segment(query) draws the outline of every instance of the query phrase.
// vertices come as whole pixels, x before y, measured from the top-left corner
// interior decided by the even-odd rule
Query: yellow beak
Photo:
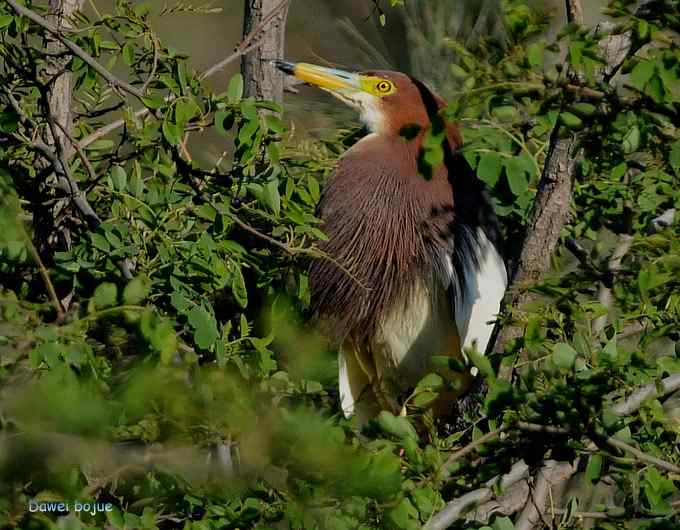
[[[342,70],[323,67],[306,63],[293,63],[281,60],[271,61],[278,69],[287,74],[292,75],[301,81],[314,85],[327,90],[338,92],[353,92],[362,90],[360,75]]]

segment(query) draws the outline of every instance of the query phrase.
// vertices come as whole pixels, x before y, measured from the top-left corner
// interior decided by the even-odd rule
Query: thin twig
[[[155,76],[157,70],[158,64],[160,45],[156,36],[152,34],[151,37],[153,45],[153,52],[152,67],[148,76],[146,80],[141,87],[141,92],[146,93],[149,85]]]
[[[606,512],[570,512],[569,510],[557,508],[553,510],[555,514],[560,515],[570,514],[573,518],[594,519],[601,519],[603,520],[611,518]]]
[[[213,75],[224,68],[230,63],[255,48],[258,45],[254,42],[260,35],[269,23],[282,11],[287,7],[291,0],[283,0],[276,5],[242,41],[231,55],[212,66],[203,72],[199,77],[201,81]]]
[[[567,428],[548,425],[544,425],[526,422],[522,421],[518,421],[513,425],[518,429],[529,432],[541,433],[556,434],[571,434],[574,432],[572,430]]]
[[[84,149],[91,144],[126,124],[124,119],[120,119],[112,122],[104,126],[103,126],[87,136],[81,139],[78,143],[79,147]],[[143,108],[138,110],[134,114],[134,118],[142,118],[151,112],[149,108]]]
[[[505,428],[503,426],[500,428],[489,432],[483,435],[476,440],[472,441],[464,447],[452,454],[440,468],[437,474],[442,478],[442,472],[446,471],[453,463],[474,451],[488,442],[498,438]]]
[[[256,47],[258,44],[250,44],[267,25],[260,23],[239,45],[232,54],[221,60],[203,71],[198,78],[202,81],[214,75],[236,60]],[[79,141],[79,147],[84,148],[92,143],[125,125],[125,119],[118,119],[98,129],[89,135]],[[150,109],[144,108],[135,112],[134,117],[141,118],[150,113]],[[277,12],[284,7],[285,3],[283,2],[274,8]],[[268,22],[271,20],[268,15],[262,22]]]
[[[57,323],[61,323],[65,318],[65,311],[63,306],[57,295],[55,288],[50,278],[49,273],[31,239],[22,226],[21,231],[31,256],[39,270],[40,275],[47,290],[51,302],[54,307],[57,314]]]
[[[40,15],[20,4],[15,0],[6,0],[16,13],[27,18],[42,27],[54,36],[75,55],[81,59],[104,78],[112,87],[121,89],[142,100],[144,92],[114,75],[100,64],[90,55],[80,47],[63,36],[62,32]]]
[[[614,437],[610,437],[606,439],[607,444],[615,448],[620,449],[633,455],[639,461],[653,465],[659,468],[676,474],[680,474],[680,467],[676,465],[648,454]]]
[[[632,246],[633,240],[633,236],[628,234],[620,234],[616,245],[608,262],[608,271],[612,278],[621,270],[622,261]],[[598,300],[600,304],[606,308],[608,313],[613,303],[612,292],[612,288],[603,281],[598,289]],[[608,314],[605,314],[596,318],[592,325],[592,330],[595,335],[599,335],[604,329],[608,321]]]
[[[75,140],[68,130],[53,116],[52,118],[54,122],[60,129],[64,135],[69,141],[74,148],[82,162],[91,180],[95,181],[97,177],[95,171],[91,163],[85,153],[83,148],[79,144],[77,140]]]

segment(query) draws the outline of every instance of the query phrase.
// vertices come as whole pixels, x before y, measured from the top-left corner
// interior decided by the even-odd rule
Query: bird
[[[317,209],[327,239],[319,246],[328,259],[314,259],[309,270],[312,311],[340,346],[338,361],[340,406],[346,418],[355,415],[364,423],[384,411],[404,415],[404,402],[422,377],[436,372],[452,383],[432,407],[442,416],[471,385],[473,377],[465,362],[465,352],[472,348],[483,355],[489,343],[507,285],[507,272],[500,248],[500,228],[485,185],[477,176],[461,152],[462,138],[458,126],[444,118],[445,101],[426,84],[406,74],[394,71],[350,71],[279,59],[272,62],[277,69],[301,82],[323,89],[358,111],[368,133],[340,157],[337,166],[324,186]],[[440,137],[443,163],[424,164],[427,146]],[[458,360],[453,371],[434,361],[444,356]]]

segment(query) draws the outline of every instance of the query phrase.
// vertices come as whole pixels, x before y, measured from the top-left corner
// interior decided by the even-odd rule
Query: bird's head
[[[359,110],[362,120],[372,132],[385,135],[403,135],[412,126],[426,127],[430,124],[433,113],[437,113],[445,104],[443,100],[431,91],[422,83],[403,73],[385,70],[352,72],[304,63],[295,63],[279,60],[273,61],[277,68],[303,82],[320,87],[351,106]]]

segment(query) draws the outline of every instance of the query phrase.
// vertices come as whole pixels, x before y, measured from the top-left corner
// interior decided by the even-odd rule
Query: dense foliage
[[[319,141],[292,142],[275,103],[243,99],[243,78],[234,75],[225,94],[211,91],[209,76],[195,71],[189,58],[161,43],[153,29],[151,5],[118,0],[113,13],[77,14],[65,38],[134,88],[117,85],[4,0],[0,5],[0,500],[0,525],[24,528],[338,528],[420,528],[449,501],[481,487],[522,458],[534,469],[547,459],[581,463],[560,507],[545,514],[558,528],[582,528],[585,520],[605,528],[671,528],[679,524],[680,415],[676,398],[646,400],[640,407],[619,414],[614,407],[637,387],[680,372],[680,229],[674,219],[680,204],[680,144],[676,127],[680,105],[680,14],[675,0],[655,1],[636,11],[629,1],[613,1],[607,10],[614,23],[596,30],[569,24],[553,43],[544,39],[546,16],[520,1],[504,1],[502,41],[482,38],[464,42],[410,17],[409,35],[429,34],[438,76],[418,71],[450,101],[446,116],[463,124],[466,157],[491,189],[510,257],[516,252],[552,140],[576,136],[573,217],[547,280],[531,287],[540,297],[507,318],[524,327],[523,337],[489,359],[470,354],[489,388],[453,427],[434,421],[425,406],[446,383],[432,374],[409,395],[409,416],[397,418],[385,412],[362,431],[339,413],[334,349],[306,323],[309,298],[306,271],[308,259],[330,259],[314,248],[324,235],[314,212],[323,184],[339,155],[363,133],[354,130]],[[112,512],[46,514],[28,511],[30,501],[111,502]],[[63,69],[72,77],[71,131],[59,128],[54,97]],[[613,72],[598,43],[605,39],[628,37],[632,45]],[[195,138],[219,134],[226,150],[217,160],[206,161]],[[427,133],[426,161],[441,164],[441,137],[435,128]],[[669,464],[666,468],[607,443],[611,436]],[[513,528],[512,518],[497,515],[489,521],[456,523],[462,527]],[[457,458],[455,452],[501,427],[504,432]],[[499,366],[516,363],[513,383],[497,378]],[[406,2],[380,16],[407,16],[414,7]],[[122,116],[120,126],[100,135],[101,128]],[[437,9],[447,2],[412,2]],[[581,512],[599,512],[603,518],[581,518]],[[86,195],[72,194],[74,181]]]

